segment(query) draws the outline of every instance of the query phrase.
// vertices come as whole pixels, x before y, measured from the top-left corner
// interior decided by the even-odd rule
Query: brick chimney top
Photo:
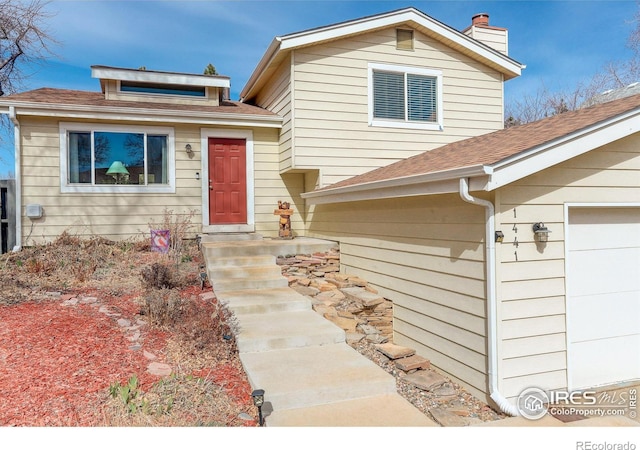
[[[478,13],[472,17],[472,26],[489,26],[489,15],[486,13]]]

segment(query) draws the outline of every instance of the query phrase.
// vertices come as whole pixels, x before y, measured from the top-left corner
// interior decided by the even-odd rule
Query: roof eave
[[[404,9],[327,26],[276,37],[272,42],[241,92],[241,99],[250,98],[259,84],[264,72],[280,54],[294,49],[356,34],[370,31],[403,23],[413,22],[428,29],[432,32],[443,37],[446,42],[463,47],[476,54],[481,59],[497,68],[505,75],[505,79],[510,79],[521,75],[522,71],[526,66],[458,31],[436,20],[414,8]]]
[[[486,190],[491,191],[526,177],[615,141],[631,135],[640,132],[640,107],[568,134],[542,145],[536,146],[490,165],[493,170],[493,174]]]
[[[428,195],[458,192],[458,179],[463,178],[473,178],[472,190],[484,189],[487,185],[492,172],[490,167],[483,165],[477,165],[449,170],[369,182],[339,187],[323,189],[301,194],[303,198],[311,204],[337,203],[355,201],[423,195]]]
[[[43,104],[27,102],[16,102],[5,107],[0,104],[0,113],[7,114],[10,106],[14,106],[17,115],[29,116],[53,117],[102,120],[132,120],[148,122],[203,123],[201,124],[222,123],[231,125],[254,126],[261,127],[282,128],[282,120],[280,116],[271,115],[259,116],[261,115],[218,112],[209,112],[167,109],[163,110],[144,108],[118,107],[98,107],[91,105]]]

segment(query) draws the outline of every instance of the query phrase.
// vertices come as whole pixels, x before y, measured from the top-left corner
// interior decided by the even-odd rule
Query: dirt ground
[[[1,256],[0,266],[0,426],[36,427],[139,426],[256,426],[257,411],[251,401],[249,385],[215,299],[202,300],[200,294],[212,289],[201,289],[199,275],[200,253],[194,245],[169,255],[152,252],[144,242],[115,243],[100,239],[84,240],[63,234],[55,243]],[[170,367],[171,376],[152,374],[151,363],[159,367]],[[156,269],[161,266],[169,268],[159,276]]]

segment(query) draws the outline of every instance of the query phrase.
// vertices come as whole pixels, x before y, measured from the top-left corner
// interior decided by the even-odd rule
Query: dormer
[[[489,15],[486,13],[480,13],[472,16],[472,23],[469,27],[462,31],[464,34],[500,52],[505,55],[508,55],[508,30],[505,28],[490,26],[489,21]]]
[[[92,66],[92,77],[100,80],[101,88],[106,100],[114,100],[152,103],[217,106],[224,100],[228,100],[230,85],[230,77],[215,75],[202,75],[168,72],[154,71],[142,69],[130,69],[101,66]]]

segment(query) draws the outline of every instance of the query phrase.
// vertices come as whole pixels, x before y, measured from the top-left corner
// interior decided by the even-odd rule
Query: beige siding
[[[168,194],[147,193],[139,194],[82,193],[60,193],[60,149],[58,120],[21,117],[22,142],[22,228],[23,246],[52,241],[64,231],[81,236],[98,235],[113,239],[121,239],[149,234],[149,223],[161,223],[165,208],[175,214],[195,214],[192,219],[192,236],[202,230],[202,200],[201,181],[194,176],[198,171],[204,176],[200,147],[201,128],[196,125],[158,124],[174,128],[176,149],[176,192]],[[299,196],[304,184],[303,175],[280,177],[278,167],[278,129],[253,129],[254,142],[255,224],[256,231],[268,236],[276,236],[278,229],[277,217],[272,214],[279,200],[290,201],[295,205],[294,230],[299,234],[303,234],[301,213],[303,207]],[[45,217],[32,221],[25,216],[25,206],[32,203],[42,204]],[[196,153],[190,159],[183,149],[188,142]]]
[[[295,126],[293,167],[305,168],[316,167],[322,171],[322,184],[327,185],[453,141],[501,129],[503,125],[502,114],[503,105],[502,78],[500,74],[426,36],[416,32],[415,50],[410,52],[397,50],[395,29],[391,28],[329,43],[296,50],[293,58],[294,68]],[[444,131],[435,131],[373,127],[368,127],[368,64],[372,62],[440,69],[443,73]]]
[[[342,271],[362,276],[379,289],[380,293],[394,302],[394,342],[416,348],[419,354],[430,359],[433,365],[466,385],[478,396],[485,391],[486,380],[485,279],[483,242],[484,233],[484,209],[463,203],[456,194],[316,206],[310,228],[310,235],[340,241]]]
[[[293,165],[292,154],[292,142],[294,133],[292,113],[291,71],[289,59],[285,59],[280,65],[262,90],[259,92],[254,101],[258,105],[275,113],[283,118],[283,122],[279,140],[280,147],[279,170],[284,171],[291,169]]]
[[[608,145],[523,179],[499,190],[497,197],[497,227],[505,233],[504,243],[498,245],[498,294],[501,301],[499,306],[501,322],[500,331],[502,360],[500,369],[502,394],[513,399],[525,388],[535,386],[545,389],[566,389],[566,344],[564,235],[565,203],[599,203],[640,202],[640,135],[635,135]],[[551,231],[549,242],[545,245],[533,242],[532,223],[543,221]]]

